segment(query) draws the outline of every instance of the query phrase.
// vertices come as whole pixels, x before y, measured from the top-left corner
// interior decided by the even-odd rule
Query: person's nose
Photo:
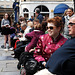
[[[46,29],[50,31],[51,29],[50,28]]]
[[[69,28],[72,26],[68,25],[68,29]]]

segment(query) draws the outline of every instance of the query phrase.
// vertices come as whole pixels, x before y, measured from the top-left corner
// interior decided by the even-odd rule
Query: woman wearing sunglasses
[[[59,16],[52,18],[48,20],[47,24],[47,28],[48,34],[47,34],[40,36],[40,38],[39,39],[36,47],[34,53],[35,60],[39,61],[37,62],[42,62],[42,65],[46,66],[45,65],[46,63],[53,53],[66,42],[67,39],[65,38],[60,34],[63,29],[63,23],[61,17],[57,17]]]

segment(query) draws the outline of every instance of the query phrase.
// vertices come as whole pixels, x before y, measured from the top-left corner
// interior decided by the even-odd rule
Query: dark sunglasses
[[[21,35],[16,36],[20,38],[24,36]]]
[[[71,23],[71,22],[68,24],[72,26],[75,25],[75,23]]]
[[[48,27],[46,28],[52,30],[56,27],[49,26],[51,27]]]

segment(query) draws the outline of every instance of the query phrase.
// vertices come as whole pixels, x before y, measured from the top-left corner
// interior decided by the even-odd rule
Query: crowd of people
[[[35,17],[31,16],[32,17],[28,20],[25,20],[25,18],[21,16],[20,15],[19,21],[18,23],[14,23],[12,26],[12,23],[8,14],[6,13],[4,16],[4,17],[1,22],[2,33],[4,36],[4,44],[2,48],[4,48],[5,51],[11,50],[15,52],[14,53],[10,55],[12,55],[12,57],[17,58],[19,62],[17,66],[18,69],[21,69],[21,75],[55,75],[74,75],[75,67],[75,42],[74,44],[75,36],[75,17],[74,13],[73,8],[69,8],[66,10],[65,11],[63,16],[62,17],[56,16],[52,18],[50,18],[44,19],[40,12],[39,8],[38,7],[35,11]],[[10,46],[6,47],[6,43],[10,44],[8,45]],[[23,67],[24,70],[22,71],[21,67]]]

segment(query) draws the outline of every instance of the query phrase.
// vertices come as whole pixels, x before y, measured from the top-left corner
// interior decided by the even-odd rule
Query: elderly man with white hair
[[[28,31],[33,28],[33,22],[28,22],[27,25],[27,27],[25,23],[21,24],[22,31],[23,29],[24,31],[23,37],[19,38],[20,41],[27,41],[27,38],[25,38],[25,35],[30,32]]]
[[[24,30],[24,32],[23,35],[21,35],[22,33],[19,34],[21,37],[18,38],[19,40],[16,41],[15,43],[15,50],[14,50],[14,53],[15,55],[11,56],[19,59],[21,53],[24,52],[24,49],[21,48],[24,48],[26,44],[30,42],[30,40],[27,39],[27,38],[25,38],[25,36],[27,33],[29,33],[29,30],[33,27],[33,22],[29,22],[27,23],[27,27],[25,23],[21,24],[21,28],[22,28],[22,30]],[[24,45],[22,46],[22,42],[25,42]],[[20,43],[21,43],[21,44]],[[19,45],[18,45],[19,44]],[[18,46],[17,46],[18,45]]]

